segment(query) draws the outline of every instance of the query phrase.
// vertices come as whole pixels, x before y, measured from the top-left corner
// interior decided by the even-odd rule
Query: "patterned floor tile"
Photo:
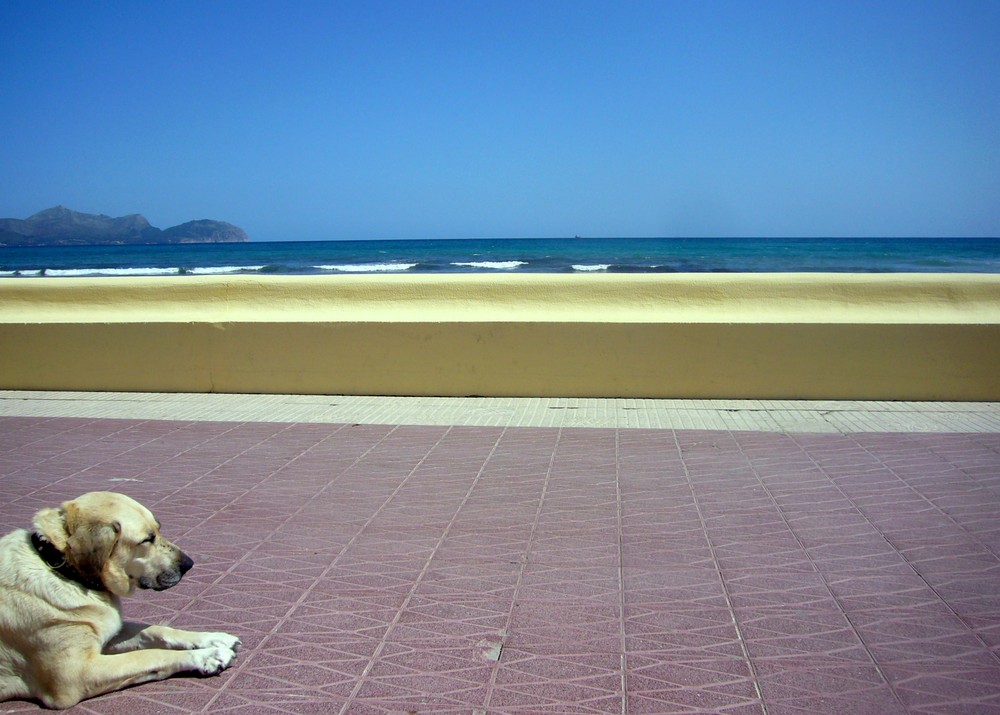
[[[697,658],[680,654],[672,655],[665,653],[659,656],[632,654],[628,656],[626,685],[628,696],[628,713],[675,712],[715,712],[719,713],[742,712],[762,713],[761,701],[747,663],[742,658]]]
[[[570,651],[563,654],[537,655],[530,651],[523,651],[512,647],[505,650],[502,666],[499,670],[490,701],[491,708],[506,712],[621,713],[623,698],[622,660],[619,654],[611,653]]]

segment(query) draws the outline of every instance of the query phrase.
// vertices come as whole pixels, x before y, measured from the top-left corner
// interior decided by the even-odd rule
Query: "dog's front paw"
[[[236,659],[236,653],[234,649],[223,646],[218,647],[205,648],[193,651],[195,662],[195,670],[201,674],[206,675],[215,675],[221,672],[230,666]]]
[[[217,647],[228,648],[234,652],[238,652],[242,645],[241,640],[237,637],[227,633],[221,632],[211,632],[209,633],[203,633],[200,645],[200,647]]]

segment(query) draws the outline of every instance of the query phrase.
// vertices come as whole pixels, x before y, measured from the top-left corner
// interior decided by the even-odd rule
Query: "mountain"
[[[203,219],[191,221],[161,231],[162,242],[173,243],[214,242],[248,242],[248,236],[241,228],[226,222]]]
[[[0,219],[0,246],[84,245],[97,244],[136,244],[246,242],[249,236],[241,229],[229,223],[205,219],[192,221],[163,230],[152,226],[144,216],[136,214],[115,218],[103,215],[81,213],[60,206],[38,212],[26,219]]]

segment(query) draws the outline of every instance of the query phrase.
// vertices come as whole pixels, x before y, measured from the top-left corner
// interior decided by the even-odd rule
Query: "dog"
[[[227,633],[190,632],[167,627],[122,621],[120,599],[139,589],[165,590],[177,584],[194,563],[178,547],[160,535],[160,524],[146,507],[120,493],[92,492],[53,508],[41,509],[34,517],[32,531],[18,530],[0,538],[0,700],[33,699],[52,709],[65,709],[94,696],[185,672],[214,676],[232,664],[241,645],[240,639]]]

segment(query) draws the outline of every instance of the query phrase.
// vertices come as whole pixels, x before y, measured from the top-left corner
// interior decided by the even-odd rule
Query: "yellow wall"
[[[0,389],[313,393],[340,394],[981,400],[1000,400],[1000,275],[681,274],[628,276],[482,275],[278,277],[187,277],[0,280]]]

